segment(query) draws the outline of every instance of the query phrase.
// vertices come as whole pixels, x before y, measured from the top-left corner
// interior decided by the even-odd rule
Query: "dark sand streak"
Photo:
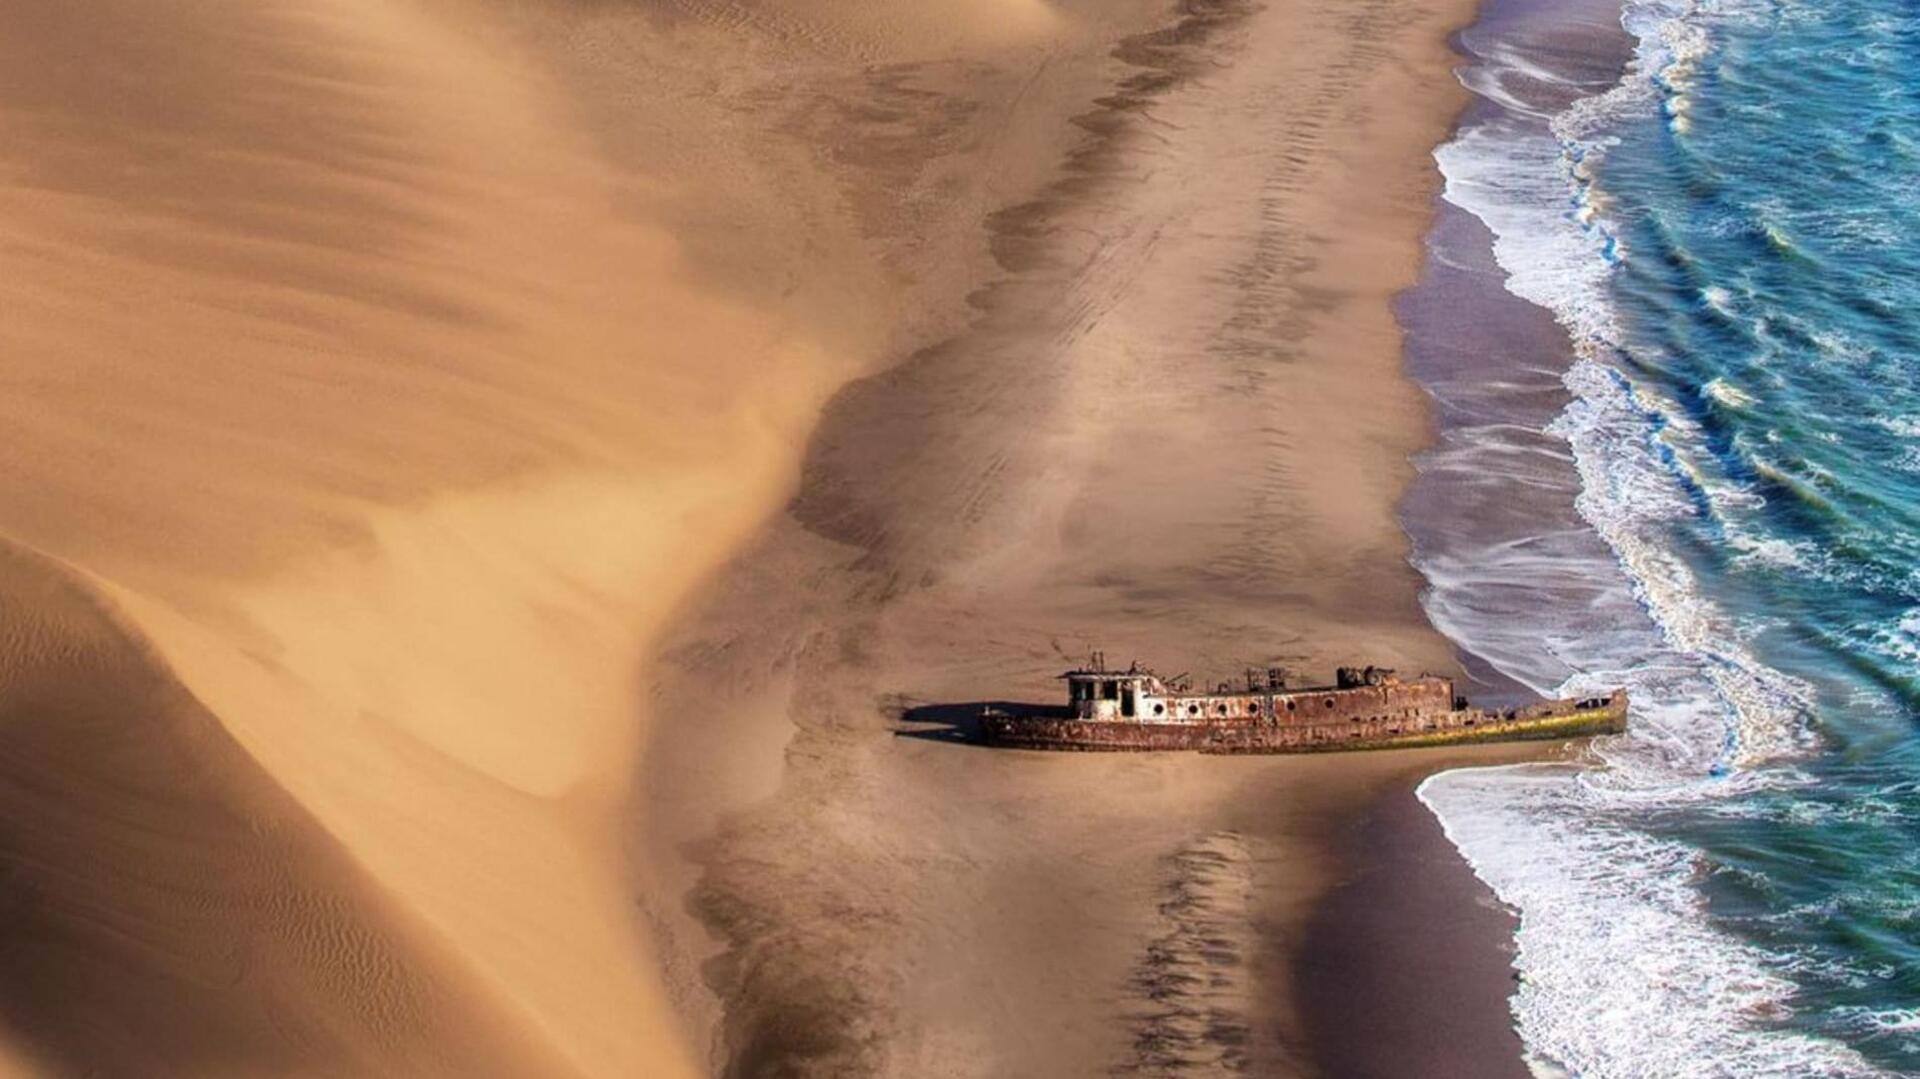
[[[1109,244],[1102,231],[1084,226],[1084,212],[1125,201],[1125,188],[1142,177],[1141,157],[1152,158],[1150,104],[1219,60],[1218,38],[1252,9],[1245,0],[1181,0],[1179,21],[1166,28],[1128,38],[1113,54],[1136,70],[1073,122],[1090,136],[1067,154],[1062,177],[1034,200],[993,213],[986,222],[996,263],[1007,273],[969,298],[985,314],[963,335],[924,350],[897,367],[846,387],[825,410],[803,466],[801,491],[790,511],[814,535],[864,550],[863,568],[882,570],[887,592],[903,581],[927,583],[939,565],[962,556],[961,544],[993,541],[972,528],[987,516],[986,500],[1023,487],[1022,477],[1044,467],[1033,438],[1006,439],[1003,428],[981,424],[981,414],[1030,416],[1037,422],[1060,414],[1062,372],[1045,362],[1045,349],[1066,340],[1096,318],[1101,297],[1081,295],[1082,280]],[[928,499],[928,485],[944,488]]]
[[[969,297],[982,313],[966,334],[922,351],[899,366],[848,387],[828,406],[807,456],[791,518],[811,535],[858,552],[849,565],[846,615],[825,640],[775,650],[780,657],[797,651],[798,677],[810,684],[859,684],[868,680],[860,642],[877,632],[865,614],[909,589],[928,585],[970,545],[993,541],[979,529],[992,501],[1024,486],[1023,477],[1044,467],[1033,439],[1006,438],[1009,428],[1033,430],[1061,408],[1060,373],[1044,362],[1046,344],[1067,340],[1096,313],[1075,288],[1106,245],[1098,231],[1075,226],[1085,207],[1123,201],[1122,188],[1139,177],[1140,146],[1153,139],[1148,111],[1154,100],[1220,61],[1220,37],[1252,9],[1245,3],[1184,0],[1177,23],[1121,42],[1113,54],[1134,70],[1074,122],[1089,138],[1068,154],[1060,179],[1032,201],[994,213],[986,221],[995,262],[1007,273]],[[830,898],[814,914],[831,932],[796,936],[793,919],[759,904],[790,902],[781,873],[748,861],[730,863],[723,838],[695,901],[705,922],[734,946],[709,969],[708,980],[728,1004],[723,1052],[727,1074],[860,1074],[882,1070],[891,1023],[891,971],[859,964],[860,943],[847,934],[872,919],[876,930],[890,928],[890,911],[850,909],[854,899]],[[848,709],[809,708],[788,761],[810,752],[807,735],[839,726],[841,714],[871,712],[856,699]],[[1028,423],[1005,425],[1009,416],[1030,416]]]

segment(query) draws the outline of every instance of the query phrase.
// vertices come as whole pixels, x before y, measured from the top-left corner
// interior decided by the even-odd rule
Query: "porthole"
[[[1324,700],[1324,707],[1328,709],[1333,709],[1335,702],[1331,697]]]
[[[1223,703],[1217,706],[1217,714],[1224,717],[1224,716],[1228,715],[1229,709],[1226,704]]]
[[[1199,712],[1199,707],[1195,704],[1189,704],[1187,707],[1187,712],[1189,716],[1197,716]]]
[[[1296,703],[1290,700],[1286,702],[1286,709],[1291,712],[1296,710]]]
[[[1156,716],[1163,715],[1165,712],[1165,708],[1164,704],[1156,703],[1153,707],[1153,711]]]

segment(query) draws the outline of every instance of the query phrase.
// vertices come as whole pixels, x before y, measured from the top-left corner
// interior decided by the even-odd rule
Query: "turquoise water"
[[[1444,629],[1535,691],[1626,682],[1636,694],[1635,731],[1596,747],[1578,772],[1531,769],[1449,774],[1422,791],[1478,872],[1521,913],[1517,1022],[1542,1065],[1590,1075],[1920,1074],[1920,7],[1909,0],[1730,0],[1631,4],[1621,16],[1636,49],[1625,78],[1595,93],[1568,89],[1564,37],[1546,50],[1537,13],[1467,41],[1478,62],[1468,81],[1488,102],[1440,157],[1451,200],[1488,224],[1508,291],[1553,313],[1572,341],[1564,377],[1573,399],[1546,426],[1578,481],[1578,512],[1603,541],[1608,564],[1580,567],[1578,554],[1514,561],[1510,574],[1595,579],[1582,635],[1544,613],[1522,633],[1452,609],[1445,579],[1434,577]]]
[[[1920,1070],[1920,607],[1920,143],[1920,10],[1901,2],[1755,4],[1699,20],[1708,44],[1691,71],[1667,80],[1666,123],[1624,125],[1596,174],[1620,250],[1612,288],[1624,327],[1622,369],[1696,428],[1675,456],[1698,511],[1675,521],[1671,542],[1740,622],[1757,659],[1806,682],[1816,747],[1792,763],[1795,783],[1723,804],[1663,813],[1655,827],[1708,853],[1710,915],[1778,955],[1791,956],[1797,991],[1783,1025],[1843,1041],[1890,1068]]]

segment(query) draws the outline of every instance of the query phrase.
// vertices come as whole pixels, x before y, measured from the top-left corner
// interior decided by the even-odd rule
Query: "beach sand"
[[[1389,298],[1413,279],[1435,179],[1428,154],[1460,102],[1443,36],[1471,16],[1468,0],[1357,3],[723,2],[516,0],[0,0],[0,421],[9,437],[0,465],[0,950],[0,1065],[63,1074],[1051,1074],[1309,1070],[1323,1058],[1295,995],[1300,933],[1355,863],[1340,854],[1349,821],[1440,758],[1102,758],[990,753],[955,741],[938,705],[1054,693],[1047,677],[1089,649],[1222,675],[1275,661],[1323,676],[1337,660],[1450,670],[1451,649],[1423,623],[1394,508],[1429,424],[1405,379]]]
[[[1428,155],[1460,101],[1443,35],[1470,15],[1466,5],[1253,5],[1193,4],[1114,49],[1110,85],[1075,122],[1086,132],[1056,180],[989,219],[997,265],[967,326],[834,396],[809,444],[799,495],[678,624],[662,657],[652,738],[638,781],[637,844],[663,898],[691,889],[691,911],[656,901],[649,910],[693,1044],[709,1046],[713,1070],[744,1075],[1294,1074],[1350,1058],[1339,1045],[1379,1029],[1299,1006],[1302,941],[1337,888],[1359,874],[1398,889],[1397,869],[1379,873],[1349,826],[1448,758],[1431,755],[1246,760],[999,753],[966,744],[966,718],[985,699],[1054,700],[1053,675],[1091,650],[1221,678],[1276,663],[1325,679],[1338,661],[1452,671],[1452,651],[1424,622],[1394,509],[1428,425],[1420,395],[1402,379],[1391,297],[1415,278],[1435,180]],[[1520,1068],[1505,1009],[1504,923],[1457,860],[1428,927],[1470,933],[1451,954],[1470,963],[1425,962],[1413,993],[1382,964],[1339,981],[1352,1011],[1423,999],[1405,1018],[1493,1055],[1485,1074]],[[1403,1037],[1379,1051],[1414,1075],[1423,1042]],[[1446,852],[1429,820],[1420,858]]]

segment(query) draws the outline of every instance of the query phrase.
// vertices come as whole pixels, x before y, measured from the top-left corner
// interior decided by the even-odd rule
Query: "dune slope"
[[[556,1063],[503,1028],[492,1002],[467,990],[456,965],[237,744],[147,650],[141,640],[68,571],[41,558],[9,549],[0,562],[0,855],[7,867],[0,932],[0,1020],[31,1057],[68,1074],[265,1074],[303,1072],[531,1073]]]
[[[858,350],[704,281],[666,225],[670,186],[609,159],[557,77],[494,8],[346,0],[108,0],[92,5],[6,0],[0,54],[0,287],[0,532],[22,553],[12,563],[0,664],[8,673],[8,889],[37,937],[0,998],[25,1059],[125,1072],[389,1071],[671,1073],[685,1065],[635,923],[616,825],[641,725],[634,691],[645,640],[688,587],[785,492],[807,418]],[[112,633],[67,610],[112,611]]]

